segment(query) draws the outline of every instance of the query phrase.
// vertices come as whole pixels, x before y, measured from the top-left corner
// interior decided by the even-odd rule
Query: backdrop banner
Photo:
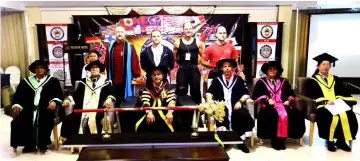
[[[204,42],[206,46],[207,46],[216,41],[215,31],[217,26],[223,26],[227,29],[228,37],[227,42],[233,44],[240,54],[241,51],[242,37],[244,31],[244,27],[248,20],[248,15],[232,14],[228,15],[200,15],[192,16],[164,15],[136,16],[120,16],[116,15],[98,16],[74,16],[74,21],[85,40],[86,43],[90,43],[90,48],[99,51],[102,55],[99,61],[104,62],[107,49],[115,42],[115,27],[117,23],[125,28],[126,37],[127,41],[134,45],[137,53],[139,55],[141,51],[152,44],[150,37],[151,30],[157,29],[160,30],[163,36],[162,44],[172,49],[175,41],[182,37],[183,25],[186,22],[191,22],[194,27],[194,32],[193,37]],[[176,75],[177,67],[171,73],[171,83],[176,83]],[[200,66],[200,72],[205,76],[208,72],[203,72],[203,68]]]

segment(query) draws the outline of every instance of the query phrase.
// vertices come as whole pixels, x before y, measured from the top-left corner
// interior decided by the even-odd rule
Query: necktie
[[[326,84],[328,84],[328,81],[326,76],[322,76],[323,79]]]
[[[271,81],[274,86],[274,89],[276,89],[276,84],[275,80],[272,79]]]
[[[96,86],[97,78],[93,78],[92,80],[93,84],[92,85],[94,89]]]

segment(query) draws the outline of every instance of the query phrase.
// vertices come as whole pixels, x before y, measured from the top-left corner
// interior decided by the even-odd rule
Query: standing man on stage
[[[204,44],[200,41],[199,41],[192,37],[193,33],[193,27],[190,21],[183,24],[183,37],[174,43],[174,54],[175,62],[177,62],[179,66],[177,73],[176,80],[176,92],[178,96],[186,96],[188,92],[188,86],[190,86],[190,91],[191,99],[197,104],[201,104],[201,92],[200,85],[201,75],[198,66],[200,60],[204,50]],[[177,112],[179,117],[180,125],[180,129],[176,131],[191,131],[192,115],[192,111],[180,111],[182,112]],[[179,100],[180,105],[187,102]]]
[[[183,34],[184,34],[182,38],[175,42],[174,47],[174,54],[175,62],[179,63],[179,68],[177,72],[176,82],[177,86],[177,95],[187,95],[188,91],[188,87],[190,84],[190,94],[192,98],[197,104],[201,103],[201,98],[200,85],[201,75],[198,68],[199,58],[200,60],[204,50],[204,44],[200,41],[199,41],[192,37],[193,33],[193,27],[190,21],[183,24]]]
[[[168,72],[174,68],[174,56],[172,50],[165,46],[161,44],[162,37],[161,34],[160,30],[153,30],[151,33],[151,39],[153,44],[145,49],[140,53],[140,61],[141,67],[146,73],[147,79],[147,83],[149,83],[151,78],[150,77],[151,75],[150,70],[154,68],[159,66],[166,67]],[[167,79],[167,77],[169,73],[164,73],[164,79]],[[170,80],[167,81],[170,82]]]
[[[116,107],[119,107],[122,102],[126,97],[135,95],[134,85],[131,84],[131,81],[139,77],[141,73],[138,57],[135,49],[133,45],[126,41],[125,33],[125,29],[117,23],[115,31],[116,40],[111,47],[107,54],[108,54],[105,59],[105,66],[108,73],[108,79],[112,81],[114,85],[116,100]],[[133,126],[126,126],[129,119],[125,115],[120,117],[120,121],[123,125],[121,131],[126,132],[133,131]]]
[[[210,84],[211,80],[222,74],[216,66],[216,63],[221,59],[229,59],[227,58],[235,59],[237,63],[238,56],[238,52],[237,54],[235,47],[231,44],[226,43],[225,39],[227,38],[227,32],[225,27],[224,26],[220,26],[216,28],[216,33],[217,41],[213,43],[205,49],[205,53],[204,53],[202,61],[202,65],[210,69],[210,72],[208,78],[208,86],[210,86]]]

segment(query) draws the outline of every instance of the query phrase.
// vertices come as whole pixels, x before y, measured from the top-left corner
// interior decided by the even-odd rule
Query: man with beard
[[[112,81],[114,85],[115,92],[116,98],[116,106],[118,107],[126,97],[133,96],[135,95],[134,85],[131,84],[132,80],[136,80],[140,75],[141,71],[137,54],[134,46],[125,40],[125,29],[117,23],[115,31],[116,40],[110,48],[107,55],[105,59],[105,63],[106,71],[108,71],[108,79]],[[126,112],[125,114],[121,114],[120,119],[122,123],[121,132],[129,132],[134,131],[132,126],[128,126],[129,117],[128,119]]]
[[[162,36],[161,37],[161,32],[158,30],[153,30],[151,33],[151,39],[153,44],[145,49],[140,53],[140,61],[141,67],[147,74],[147,84],[148,84],[151,78],[150,77],[150,70],[158,66],[167,67],[167,70],[169,71],[174,68],[174,58],[172,50],[165,46],[161,44]],[[167,77],[168,73],[164,73],[165,76],[162,78],[167,79]]]
[[[226,59],[230,58],[236,60],[237,63],[238,55],[234,46],[231,44],[226,43],[225,39],[227,38],[227,32],[225,27],[224,26],[220,26],[216,29],[216,33],[217,41],[213,43],[205,49],[205,50],[202,61],[202,65],[210,69],[210,72],[208,78],[208,86],[210,86],[211,80],[221,75],[221,73],[217,67],[216,69],[216,63],[221,59]]]
[[[201,104],[201,96],[200,85],[201,75],[198,66],[200,60],[203,53],[204,48],[204,44],[200,41],[199,41],[192,37],[193,33],[193,27],[190,21],[183,24],[183,34],[184,34],[182,38],[175,42],[174,47],[174,55],[175,61],[179,64],[179,68],[177,72],[176,81],[176,92],[178,96],[182,96],[186,96],[188,92],[188,86],[190,86],[190,91],[191,99],[197,104]],[[183,125],[181,131],[191,131],[191,119],[192,113],[188,111],[182,111],[184,114],[184,116],[181,116],[181,122]],[[180,104],[183,101],[179,100]],[[190,114],[188,115],[184,113]],[[182,97],[180,98],[186,98]]]

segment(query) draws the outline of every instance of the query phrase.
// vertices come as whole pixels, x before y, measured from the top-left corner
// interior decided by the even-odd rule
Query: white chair
[[[4,74],[4,72],[2,68],[0,68],[0,74]]]
[[[5,70],[5,74],[10,74],[10,84],[14,91],[16,91],[16,89],[19,83],[20,83],[21,77],[21,73],[19,68],[15,66],[11,66],[9,67]]]

